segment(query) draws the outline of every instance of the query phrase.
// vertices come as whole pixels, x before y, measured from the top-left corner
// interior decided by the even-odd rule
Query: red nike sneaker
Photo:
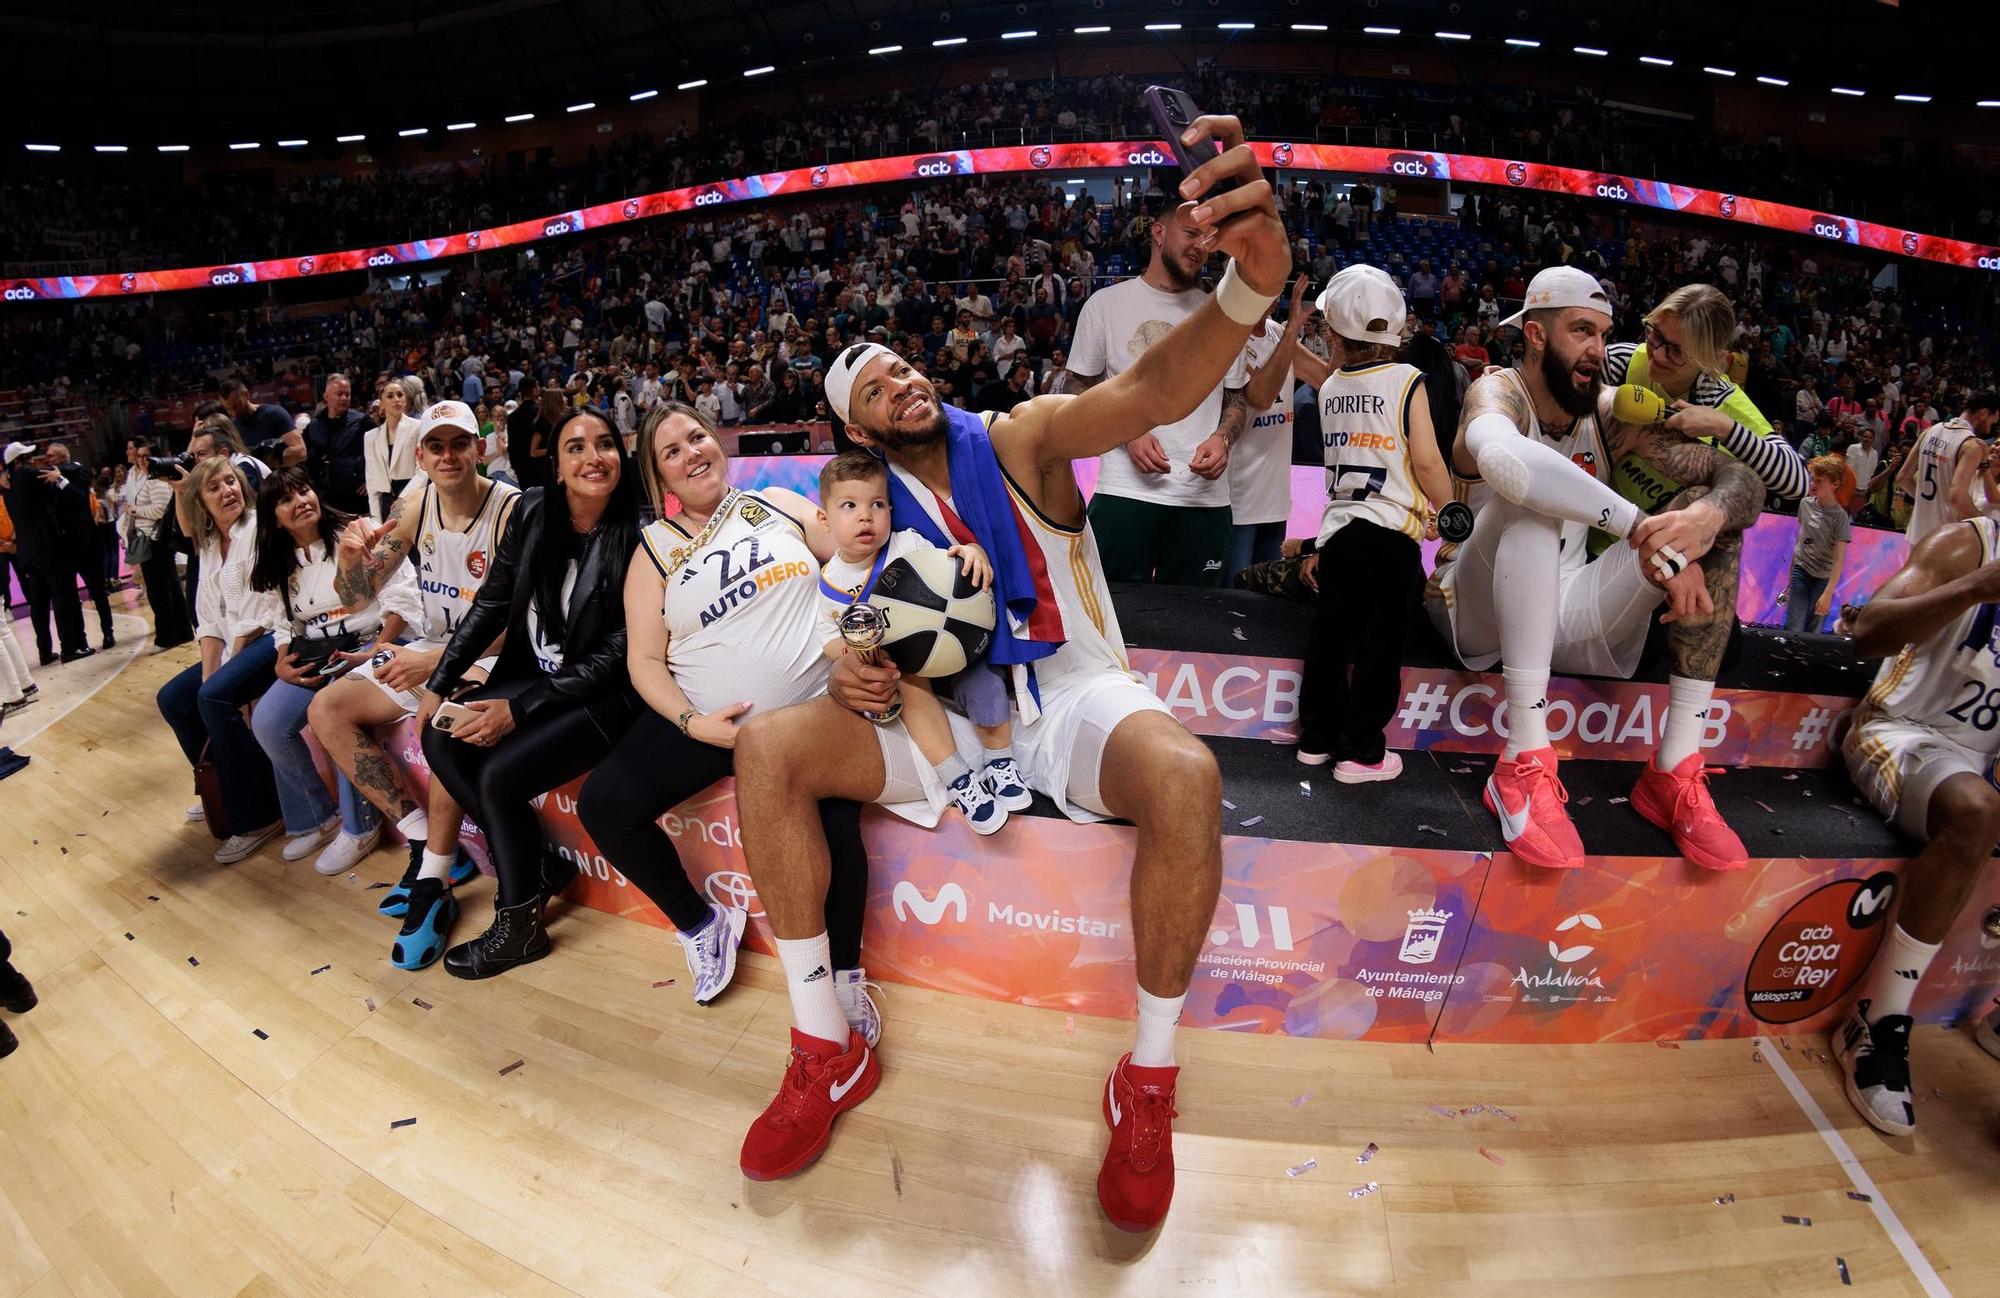
[[[1099,1202],[1111,1222],[1121,1230],[1137,1233],[1157,1228],[1169,1210],[1175,1185],[1171,1120],[1178,1115],[1173,1106],[1178,1067],[1143,1067],[1132,1065],[1130,1053],[1121,1058],[1106,1084],[1103,1107],[1111,1137],[1098,1180]]]
[[[1584,847],[1564,808],[1569,796],[1557,776],[1558,762],[1554,748],[1547,747],[1519,753],[1513,760],[1501,756],[1485,786],[1483,803],[1498,819],[1507,848],[1524,863],[1547,868],[1581,868]]]
[[[778,1093],[748,1131],[739,1158],[744,1176],[757,1181],[780,1179],[802,1171],[822,1155],[829,1141],[833,1120],[842,1113],[856,1107],[875,1090],[881,1077],[877,1057],[860,1035],[851,1031],[845,1050],[835,1054],[831,1043],[793,1029],[791,1056]]]
[[[1747,850],[1737,834],[1727,825],[1716,808],[1708,786],[1709,768],[1704,768],[1699,752],[1686,758],[1670,772],[1660,771],[1649,759],[1631,794],[1631,807],[1651,823],[1668,831],[1684,857],[1709,870],[1741,870],[1748,865]]]

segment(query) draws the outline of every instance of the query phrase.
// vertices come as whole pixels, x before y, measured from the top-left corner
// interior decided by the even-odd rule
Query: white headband
[[[873,360],[880,356],[896,357],[896,352],[879,344],[870,342],[854,344],[844,349],[829,367],[824,382],[824,390],[829,407],[844,423],[851,422],[849,414],[849,401],[853,386],[861,371]]]

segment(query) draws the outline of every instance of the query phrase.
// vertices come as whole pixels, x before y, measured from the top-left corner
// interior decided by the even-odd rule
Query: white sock
[[[1174,1041],[1187,993],[1169,999],[1155,996],[1140,988],[1138,992],[1138,1030],[1131,1062],[1140,1067],[1169,1067],[1175,1064]]]
[[[427,841],[429,837],[428,815],[424,809],[420,808],[410,813],[397,822],[397,828],[407,841]]]
[[[419,874],[419,879],[431,879],[448,880],[455,861],[455,854],[440,854],[427,849],[422,853]]]
[[[1550,746],[1546,726],[1547,699],[1546,695],[1550,672],[1546,667],[1539,670],[1520,669],[1503,666],[1504,690],[1508,707],[1509,734],[1502,755],[1504,759],[1510,759],[1525,751],[1533,751]]]
[[[794,1025],[799,1031],[834,1045],[837,1052],[845,1053],[850,1029],[836,993],[828,934],[823,932],[814,938],[799,940],[777,939],[778,953],[786,975]]]
[[[955,752],[944,760],[936,764],[936,771],[941,782],[949,787],[962,777],[971,773],[971,767],[960,755]]]
[[[1013,746],[1010,742],[996,748],[986,748],[983,752],[983,761],[987,766],[998,762],[1012,760],[1014,756]]]
[[[1714,691],[1714,682],[1671,675],[1669,681],[1670,694],[1663,737],[1655,757],[1656,769],[1670,772],[1688,757],[1700,751],[1700,740],[1706,724],[1707,710]]]
[[[1889,1015],[1909,1014],[1915,990],[1942,945],[1924,943],[1909,935],[1899,923],[1892,927],[1863,983],[1859,998],[1870,1003],[1865,1015],[1872,1024]]]

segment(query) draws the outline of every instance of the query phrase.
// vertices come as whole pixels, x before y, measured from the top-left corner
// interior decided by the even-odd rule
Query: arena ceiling
[[[960,53],[994,49],[1006,31],[1035,30],[1036,67],[1061,53],[1077,25],[1110,25],[1119,38],[1191,41],[1203,55],[1260,35],[1328,42],[1402,40],[1437,48],[1437,30],[1461,30],[1477,38],[1453,49],[1470,78],[1496,56],[1576,61],[1575,44],[1614,47],[1616,59],[1636,58],[1644,45],[1690,71],[1721,58],[1780,77],[1867,79],[1887,93],[1919,87],[1951,88],[1955,98],[2000,98],[2000,82],[1984,45],[1992,4],[1939,0],[1756,0],[1559,0],[1531,5],[1450,0],[1058,0],[940,3],[935,0],[524,0],[282,0],[256,5],[173,0],[78,5],[72,0],[11,0],[0,13],[0,34],[17,52],[17,65],[0,89],[8,120],[24,139],[89,131],[201,138],[389,127],[418,105],[431,121],[458,115],[477,120],[593,99],[602,101],[707,76],[713,98],[753,66],[769,64],[807,85],[814,69],[866,58],[869,47],[899,42],[941,66]],[[1506,36],[1540,40],[1537,51],[1502,46]],[[1401,27],[1401,37],[1363,36],[1368,25]],[[1178,33],[1144,34],[1144,24],[1181,22]],[[1325,34],[1293,35],[1297,22],[1325,23]],[[965,47],[927,50],[930,41],[963,36]],[[1219,30],[1221,22],[1255,22],[1256,32]],[[1950,135],[1951,117],[1940,111],[1940,134]]]

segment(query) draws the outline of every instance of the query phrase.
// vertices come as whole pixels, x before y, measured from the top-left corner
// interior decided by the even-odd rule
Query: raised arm
[[[1954,460],[1950,482],[1947,491],[1947,500],[1957,519],[1968,519],[1979,513],[1972,492],[1986,453],[1986,447],[1975,439],[1968,439],[1959,446]]]
[[[415,539],[422,508],[411,505],[408,491],[392,500],[386,521],[376,524],[358,518],[345,528],[337,539],[335,592],[349,607],[359,607],[372,601],[408,555]]]
[[[1278,343],[1264,364],[1251,372],[1244,393],[1246,405],[1251,409],[1261,411],[1268,407],[1276,400],[1285,377],[1293,368],[1292,356],[1300,349],[1297,344],[1304,317],[1303,300],[1309,277],[1300,274],[1295,279],[1290,297],[1290,310]]]

